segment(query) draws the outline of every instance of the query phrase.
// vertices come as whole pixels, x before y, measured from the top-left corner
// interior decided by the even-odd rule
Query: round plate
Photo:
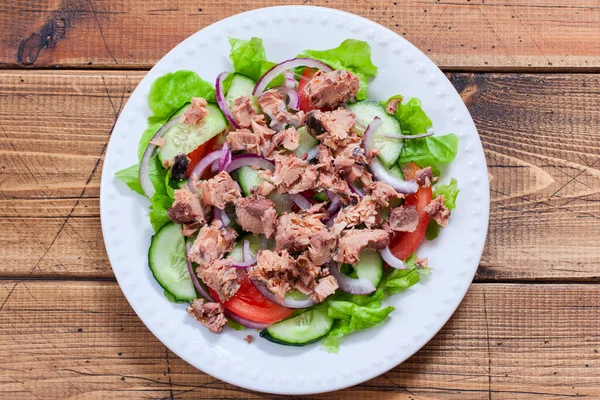
[[[281,394],[306,394],[330,391],[361,383],[385,372],[407,359],[429,341],[451,316],[468,289],[478,265],[485,241],[489,214],[489,193],[487,169],[483,151],[474,123],[457,92],[436,65],[411,44],[393,32],[373,22],[351,14],[324,8],[296,6],[259,9],[233,16],[211,25],[182,42],[157,63],[141,82],[125,106],[113,131],[105,158],[101,184],[101,220],[106,249],[118,283],[135,312],[158,339],[180,357],[197,368],[219,379],[248,389]],[[193,70],[206,80],[213,81],[221,71],[231,71],[228,36],[247,39],[253,36],[263,38],[268,58],[276,62],[291,58],[305,49],[326,49],[335,47],[348,37],[366,41],[372,46],[372,60],[380,72],[369,86],[369,99],[382,100],[399,93],[408,98],[419,97],[438,134],[456,133],[460,139],[458,155],[442,176],[442,182],[456,177],[461,191],[450,223],[435,241],[424,243],[417,252],[422,257],[428,257],[433,273],[408,290],[385,300],[396,308],[389,320],[380,326],[350,335],[343,340],[338,354],[327,353],[316,344],[301,348],[281,346],[259,339],[256,331],[227,329],[221,334],[212,334],[185,312],[186,305],[169,303],[148,268],[147,253],[153,231],[148,218],[148,200],[134,193],[114,177],[116,171],[137,163],[138,142],[150,113],[146,99],[151,83],[163,74],[181,69]],[[250,333],[257,339],[249,345],[242,339]]]

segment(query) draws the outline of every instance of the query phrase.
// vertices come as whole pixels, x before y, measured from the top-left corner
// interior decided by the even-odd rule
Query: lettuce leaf
[[[402,129],[404,134],[411,135],[426,133],[428,129],[432,127],[432,122],[421,107],[421,101],[417,98],[412,98],[405,104],[399,103],[396,111],[394,115],[401,123]],[[395,95],[381,104],[385,107],[389,101],[396,99],[403,99],[402,95]]]
[[[431,166],[437,174],[439,170],[438,168],[439,164],[448,164],[454,159],[458,151],[458,137],[452,133],[441,136],[431,136],[426,138],[406,140],[404,149],[399,162],[401,165],[412,161],[421,167]]]
[[[420,281],[420,275],[414,267],[410,269],[410,257],[406,261],[409,267],[407,270],[394,269],[386,274],[381,282],[380,286],[388,295],[395,294],[408,288],[414,285]]]
[[[168,179],[167,172],[161,164],[157,156],[153,156],[149,161],[148,167],[149,171],[149,177],[157,193],[167,194],[165,186]],[[116,172],[115,176],[124,182],[132,190],[145,196],[145,194],[141,186],[139,178],[139,164],[137,164]]]
[[[425,237],[426,235],[427,240],[432,240],[436,239],[439,235],[441,228],[441,227],[434,219],[430,219],[427,227],[426,230]]]
[[[122,181],[132,190],[140,194],[146,196],[142,188],[139,178],[139,163],[130,167],[121,170],[116,172],[115,176]]]
[[[235,72],[239,73],[251,78],[256,81],[266,72],[276,64],[267,60],[263,42],[260,38],[253,37],[249,40],[233,38],[229,38],[229,42],[231,46],[230,52],[230,56]]]
[[[170,220],[167,214],[167,211],[173,203],[173,199],[168,196],[157,192],[152,197],[150,200],[151,204],[149,208],[150,210],[149,217],[153,228],[156,233],[164,225],[171,221]]]
[[[444,184],[435,185],[433,193],[434,197],[441,196],[444,198],[444,204],[447,208],[451,210],[456,208],[456,199],[460,191],[458,188],[456,179],[452,178],[449,184],[443,185]]]
[[[164,125],[173,114],[186,104],[190,102],[192,97],[203,97],[209,102],[216,103],[215,91],[212,85],[208,82],[200,78],[195,72],[186,70],[180,70],[175,72],[166,74],[156,79],[151,86],[148,96],[148,104],[153,113],[148,119],[148,126],[142,136],[138,149],[138,157],[140,160],[151,138],[162,125]]]
[[[367,98],[368,79],[374,77],[378,74],[377,67],[371,62],[371,48],[367,42],[351,39],[347,39],[335,48],[327,50],[306,50],[297,56],[300,57],[309,57],[321,61],[335,69],[343,69],[351,71],[359,77],[360,81],[360,88],[357,95],[357,100],[363,100]]]

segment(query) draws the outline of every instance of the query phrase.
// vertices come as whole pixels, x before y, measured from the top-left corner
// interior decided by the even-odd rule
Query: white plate
[[[112,134],[104,162],[101,185],[101,217],[104,239],[111,264],[122,291],[137,314],[157,338],[176,354],[197,368],[219,379],[248,389],[281,394],[306,394],[330,391],[358,384],[385,372],[407,359],[429,341],[451,316],[468,289],[478,265],[485,241],[489,214],[489,193],[487,169],[483,151],[475,126],[460,97],[441,71],[421,52],[397,34],[373,22],[348,13],[317,7],[289,6],[260,9],[233,16],[209,26],[182,42],[159,61],[140,83],[125,106]],[[380,100],[399,93],[408,98],[415,96],[420,98],[436,132],[442,134],[453,132],[460,137],[458,157],[443,174],[443,181],[456,176],[461,190],[450,224],[435,241],[423,244],[418,250],[419,256],[428,257],[434,272],[419,284],[385,301],[397,307],[389,321],[381,326],[348,336],[342,343],[339,354],[330,354],[320,349],[318,344],[300,348],[280,346],[258,338],[255,332],[246,330],[238,332],[228,329],[221,334],[212,334],[185,313],[185,306],[169,303],[147,266],[147,252],[153,232],[147,216],[149,201],[131,191],[114,177],[115,172],[136,163],[138,142],[150,113],[146,99],[151,84],[158,76],[180,69],[194,70],[204,79],[213,81],[220,72],[230,70],[228,35],[246,39],[254,36],[263,38],[269,60],[280,61],[293,57],[304,49],[325,49],[335,47],[348,37],[368,41],[372,48],[372,59],[380,73],[369,86],[369,98]],[[249,345],[242,339],[251,332],[257,339]]]

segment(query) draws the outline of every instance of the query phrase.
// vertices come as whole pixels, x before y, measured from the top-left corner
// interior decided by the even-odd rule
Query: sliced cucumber
[[[394,117],[388,114],[385,109],[380,103],[373,101],[367,100],[355,103],[349,105],[350,109],[356,116],[356,121],[365,127],[370,124],[376,116],[382,120],[382,124],[375,137],[374,143],[374,147],[380,151],[379,157],[386,167],[391,168],[399,159],[405,142],[401,139],[385,138],[384,133],[402,135],[401,123]]]
[[[251,193],[251,189],[259,185],[263,180],[259,175],[259,171],[249,166],[245,166],[238,169],[238,182],[245,196],[249,196]],[[290,196],[274,191],[266,197],[270,199],[274,202],[274,206],[278,214],[281,215],[282,213],[290,211],[294,203]]]
[[[165,133],[163,137],[166,141],[165,145],[161,147],[158,154],[159,160],[164,164],[166,160],[172,164],[174,157],[178,154],[188,154],[204,143],[224,130],[228,126],[227,121],[217,105],[211,104],[206,105],[209,114],[204,117],[198,126],[193,126],[186,124],[182,121],[172,127]],[[186,112],[181,110],[176,113]]]
[[[283,345],[296,346],[304,346],[319,340],[329,333],[333,326],[334,320],[328,316],[326,307],[321,307],[303,313],[293,318],[278,323],[261,331],[260,336],[269,341]]]
[[[383,260],[380,255],[379,252],[370,250],[363,250],[360,254],[358,263],[353,266],[355,272],[358,278],[369,280],[376,288],[378,286],[383,276],[384,266]]]
[[[395,164],[390,170],[391,173],[396,176],[403,180],[404,180],[404,175],[399,165],[397,164]]]
[[[314,148],[319,142],[313,136],[309,134],[305,126],[302,126],[297,130],[299,134],[299,146],[294,152],[297,156],[302,156],[307,153],[310,149]]]
[[[177,301],[193,301],[196,297],[196,293],[190,276],[188,271],[185,253],[185,238],[181,231],[181,227],[173,222],[165,225],[153,236],[149,250],[148,257],[150,268],[157,282]]]
[[[257,101],[256,97],[252,95],[254,88],[256,84],[252,79],[240,74],[234,74],[228,91],[225,97],[229,104],[233,105],[236,99],[243,96],[249,96],[251,100],[252,108],[258,113],[262,112],[261,111]]]
[[[239,262],[243,262],[243,245],[244,241],[249,241],[250,253],[254,258],[262,247],[262,236],[255,236],[252,234],[247,234],[238,239],[238,240],[226,258],[232,257],[235,261]]]

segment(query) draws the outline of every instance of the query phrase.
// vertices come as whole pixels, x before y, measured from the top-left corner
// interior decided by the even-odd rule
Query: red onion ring
[[[303,196],[300,194],[289,194],[289,196],[296,205],[302,210],[303,210],[307,209],[311,207],[311,203]]]
[[[327,65],[319,61],[309,58],[294,58],[292,59],[286,60],[274,66],[264,74],[258,81],[253,91],[253,96],[258,96],[262,94],[268,85],[273,79],[287,70],[302,66],[316,68],[324,71],[325,72],[331,72],[333,69]]]
[[[241,155],[232,156],[232,160],[225,170],[226,172],[230,173],[235,170],[244,166],[256,166],[259,168],[267,170],[274,171],[274,166],[272,162],[261,157],[253,154],[241,154]]]
[[[287,96],[287,107],[296,111],[299,110],[299,96],[298,92],[294,89],[283,86],[281,86],[274,89]]]
[[[219,171],[223,171],[231,162],[232,158],[232,154],[230,150],[229,151],[229,146],[227,142],[225,142],[221,150],[222,153],[220,158],[219,167]]]
[[[374,145],[375,136],[377,132],[383,123],[383,122],[380,118],[376,116],[373,120],[367,127],[363,134],[363,140],[362,142],[364,150],[366,156],[370,156],[369,155],[373,149]]]
[[[312,306],[316,304],[316,303],[312,298],[308,298],[304,300],[297,300],[285,297],[283,302],[279,302],[274,295],[265,285],[261,283],[251,279],[251,281],[259,292],[269,300],[284,307],[296,309],[301,308],[307,308]]]
[[[193,170],[190,175],[190,178],[195,175],[199,179],[201,178],[205,170],[214,162],[221,159],[222,154],[222,150],[217,150],[210,153],[200,160],[200,161]],[[189,189],[192,193],[196,193],[196,189],[194,183],[194,179],[189,179],[188,184]]]
[[[284,78],[284,86],[288,88],[296,89],[296,85],[297,83],[294,77],[294,76],[293,72],[287,70],[283,72]]]
[[[230,218],[229,217],[224,210],[221,210],[216,207],[213,207],[213,218],[217,220],[220,220],[224,226],[228,226],[231,222]]]
[[[149,161],[154,151],[157,146],[151,143],[153,140],[161,138],[171,127],[179,123],[183,120],[183,116],[179,116],[165,123],[151,138],[146,149],[143,154],[142,159],[140,164],[139,177],[142,188],[144,192],[149,199],[154,195],[155,191],[154,187],[149,177]]]
[[[329,266],[329,270],[331,275],[335,277],[339,285],[340,289],[347,293],[351,294],[360,295],[368,294],[374,292],[376,288],[369,280],[362,278],[357,279],[351,278],[341,272],[340,265],[336,262],[332,262]]]
[[[248,240],[244,240],[243,243],[243,249],[242,253],[243,261],[241,262],[237,262],[237,261],[232,264],[232,267],[237,268],[246,268],[256,264],[257,260],[256,257],[252,257],[252,255],[250,251],[250,244]]]
[[[391,267],[397,269],[407,269],[407,268],[403,261],[392,254],[390,249],[389,246],[387,246],[379,252],[383,260]]]
[[[215,173],[219,171],[219,166],[220,162],[218,161],[216,161],[211,164],[211,172]]]
[[[227,309],[225,309],[224,313],[227,318],[247,328],[261,330],[267,328],[273,324],[269,324],[252,321],[238,315]]]
[[[210,295],[208,291],[201,285],[197,277],[193,268],[192,262],[188,258],[188,254],[191,247],[190,243],[188,241],[186,244],[186,253],[185,251],[187,265],[193,284],[198,293],[206,300],[210,302],[215,302],[214,298]]]
[[[333,215],[339,208],[340,204],[340,200],[339,195],[336,194],[329,191],[326,191],[327,195],[330,200],[330,204],[326,212],[329,215]]]
[[[365,195],[364,191],[357,186],[356,185],[355,183],[350,181],[351,180],[347,180],[349,187],[351,191],[352,192],[357,195],[361,198],[365,196]]]
[[[241,128],[240,127],[234,117],[229,107],[229,103],[225,98],[225,96],[223,84],[223,80],[230,74],[227,72],[223,72],[217,76],[215,85],[216,89],[216,95],[217,103],[219,107],[229,122],[237,129]]]

